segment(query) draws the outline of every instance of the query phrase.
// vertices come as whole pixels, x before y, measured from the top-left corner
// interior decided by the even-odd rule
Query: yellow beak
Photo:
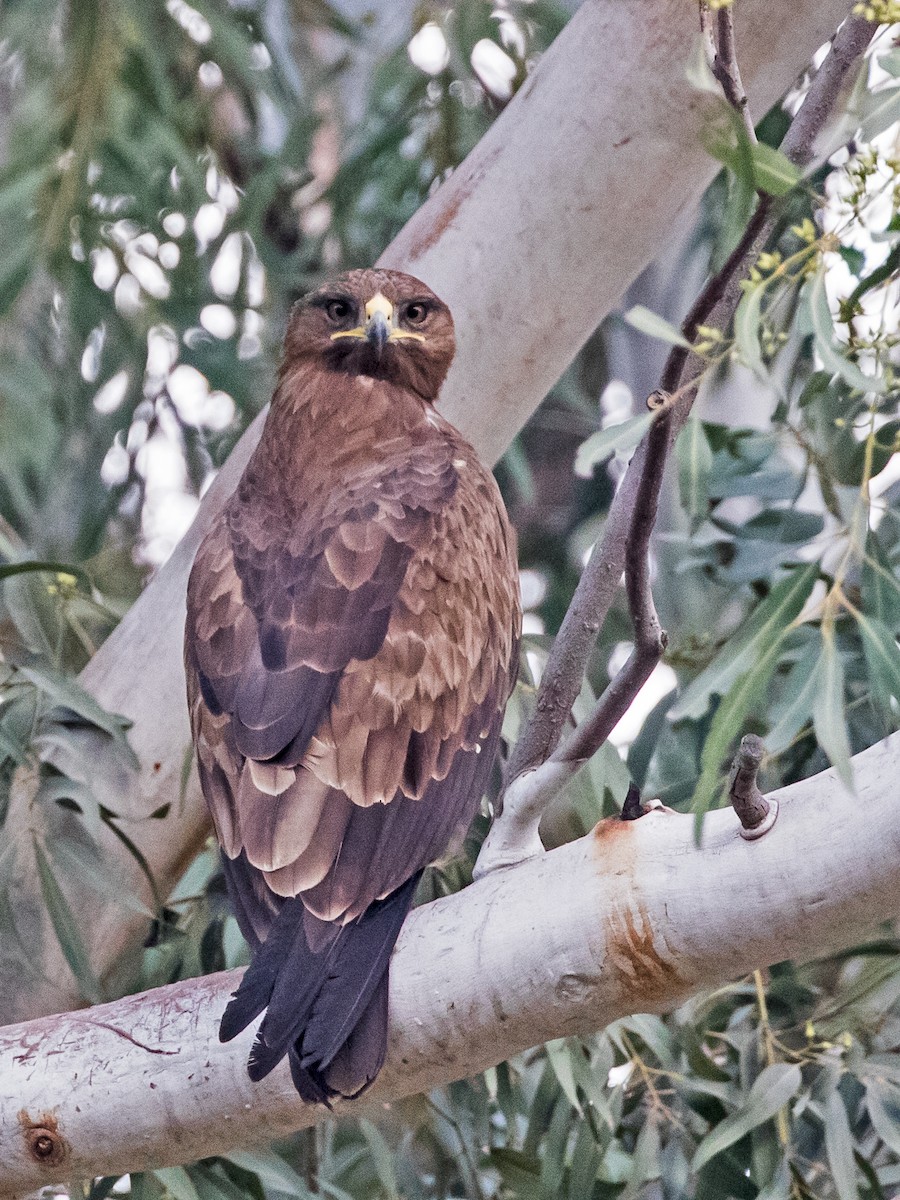
[[[350,330],[337,332],[331,335],[331,341],[343,338],[353,338],[368,341],[375,349],[379,356],[386,343],[403,339],[425,340],[424,335],[405,330],[395,324],[396,315],[394,305],[379,291],[365,305],[365,324]]]

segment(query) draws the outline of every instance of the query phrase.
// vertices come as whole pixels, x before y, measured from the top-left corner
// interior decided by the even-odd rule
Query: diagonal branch
[[[513,750],[507,773],[508,786],[498,805],[498,814],[482,849],[477,868],[479,876],[540,850],[537,828],[544,807],[572,773],[598,750],[648,677],[664,648],[649,588],[648,546],[656,516],[665,466],[674,441],[689,415],[707,364],[687,347],[677,346],[668,354],[658,389],[666,402],[636,451],[613,500],[602,537],[595,546],[553,646],[540,683],[535,711]],[[877,26],[860,17],[851,17],[842,25],[783,141],[782,151],[799,166],[812,160],[815,141],[833,110],[841,85],[866,49]],[[776,227],[780,210],[769,195],[762,194],[740,240],[719,271],[708,280],[682,324],[684,339],[692,344],[700,326],[711,323],[723,329],[731,322],[741,295],[741,283]],[[594,709],[561,750],[556,748],[578,692],[590,653],[615,597],[623,569],[635,633],[635,650]],[[719,23],[719,51],[734,87],[740,85],[729,9],[729,21]],[[559,763],[568,763],[573,769],[561,777]]]
[[[656,504],[668,449],[687,419],[705,363],[687,348],[674,347],[667,359],[659,388],[665,394],[679,393],[676,404],[653,426],[635,452],[612,503],[602,539],[596,545],[556,639],[539,690],[535,716],[520,738],[510,762],[510,779],[545,760],[555,748],[579,690],[589,655],[609,610],[624,569],[631,524],[638,502]],[[867,47],[875,27],[862,18],[848,18],[838,34],[783,142],[783,150],[798,166],[810,160],[816,138],[830,116],[841,84]],[[708,281],[683,322],[682,331],[688,342],[694,339],[698,327],[714,318],[722,326],[730,320],[741,294],[740,282],[774,228],[777,210],[770,197],[762,197],[737,246],[719,271]]]

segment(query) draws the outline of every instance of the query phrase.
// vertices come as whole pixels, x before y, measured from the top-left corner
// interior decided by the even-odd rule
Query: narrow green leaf
[[[132,839],[124,831],[118,824],[119,816],[100,803],[98,809],[101,819],[135,859],[140,869],[147,880],[157,912],[162,909],[162,904],[155,878],[144,854]]]
[[[867,93],[860,107],[859,113],[860,121],[860,141],[869,142],[900,120],[900,87],[891,87],[875,92]]]
[[[360,1129],[368,1145],[374,1166],[380,1182],[390,1200],[399,1200],[398,1186],[393,1161],[393,1156],[383,1136],[374,1124],[367,1119],[360,1119]]]
[[[789,1166],[786,1160],[782,1159],[779,1163],[770,1181],[758,1194],[756,1200],[790,1200],[791,1190],[791,1179]]]
[[[0,565],[0,580],[28,573],[49,573],[57,576],[61,575],[73,577],[90,589],[90,578],[82,568],[58,562],[29,560]]]
[[[633,327],[646,335],[676,346],[689,349],[691,345],[679,329],[670,322],[642,305],[636,305],[624,314],[624,320]]]
[[[702,423],[698,418],[691,418],[681,432],[676,443],[679,471],[679,488],[682,505],[693,520],[706,518],[709,502],[709,484],[712,471],[713,459],[712,451]]]
[[[595,465],[601,463],[618,451],[627,452],[635,448],[655,418],[655,412],[650,411],[592,434],[577,450],[575,465],[575,474],[581,477],[589,479]]]
[[[751,369],[758,378],[765,380],[769,376],[762,358],[760,340],[761,314],[761,304],[765,288],[761,285],[745,288],[735,312],[734,323],[735,340],[742,359],[747,367]]]
[[[792,668],[785,687],[784,706],[777,721],[765,738],[766,746],[770,754],[777,754],[787,748],[801,729],[811,722],[813,701],[819,685],[820,651],[810,647],[804,655]]]
[[[866,1082],[866,1103],[873,1126],[877,1134],[894,1155],[900,1156],[900,1088],[879,1079],[873,1079]]]
[[[704,38],[699,34],[695,39],[694,45],[685,72],[685,76],[692,87],[699,91],[715,95],[718,99],[722,99],[722,90],[710,67]]]
[[[816,339],[816,348],[826,369],[839,376],[852,387],[864,393],[884,393],[887,389],[887,383],[884,377],[867,375],[844,355],[838,345],[825,288],[825,268],[821,263],[818,270],[806,290],[806,300],[810,324]]]
[[[302,1177],[275,1152],[241,1150],[228,1152],[228,1160],[241,1168],[257,1175],[264,1187],[304,1200],[311,1195]]]
[[[867,541],[861,581],[863,604],[865,612],[876,619],[893,632],[900,632],[900,583],[894,568],[875,533],[870,532]]]
[[[593,1194],[595,1182],[601,1159],[601,1153],[589,1125],[586,1121],[579,1125],[571,1157],[568,1191],[568,1200],[583,1200]]]
[[[825,1139],[826,1151],[835,1187],[840,1200],[859,1200],[859,1194],[856,1182],[856,1169],[852,1136],[845,1106],[836,1086],[829,1093],[825,1106]]]
[[[153,1173],[158,1180],[162,1183],[168,1193],[176,1200],[200,1200],[197,1190],[184,1168],[173,1167],[171,1168],[158,1168]]]
[[[900,77],[900,49],[895,49],[878,57],[877,62],[882,69],[893,77]]]
[[[892,696],[900,700],[900,648],[893,633],[877,619],[869,618],[858,612],[856,618],[863,644],[863,648],[870,681],[874,693],[882,708],[890,711],[890,700]]]
[[[799,169],[779,150],[761,141],[752,145],[751,151],[756,187],[774,196],[783,196],[798,184],[801,177]]]
[[[581,1113],[581,1105],[577,1092],[569,1044],[565,1038],[553,1040],[545,1044],[545,1052],[559,1084],[562,1090],[575,1112]]]
[[[767,597],[722,649],[710,665],[693,680],[669,712],[670,720],[677,721],[687,717],[699,718],[707,711],[712,694],[724,695],[736,678],[750,670],[761,650],[785,633],[808,599],[819,573],[817,563],[810,563],[792,571],[774,587]]]
[[[85,999],[92,1003],[99,1003],[102,998],[100,986],[93,969],[75,917],[55,878],[51,866],[38,841],[34,838],[33,847],[43,899],[64,956],[77,981]]]
[[[692,1164],[692,1171],[698,1171],[715,1156],[732,1145],[750,1131],[776,1115],[798,1091],[802,1083],[802,1075],[799,1066],[783,1063],[775,1063],[765,1068],[754,1082],[744,1107],[717,1124],[709,1134],[700,1142]]]
[[[26,757],[26,749],[14,735],[7,733],[4,729],[2,724],[0,724],[0,760],[7,756],[19,765],[24,764]]]
[[[118,904],[129,910],[152,919],[156,914],[135,895],[133,887],[126,886],[124,882],[103,858],[98,848],[85,834],[85,841],[77,841],[70,837],[60,837],[46,841],[46,849],[55,866],[60,873],[85,883],[100,896],[113,904]]]
[[[853,791],[853,774],[845,713],[844,674],[843,664],[832,637],[824,637],[817,690],[813,702],[813,725],[818,742],[847,788]]]
[[[126,748],[125,731],[129,724],[125,717],[106,712],[88,692],[73,680],[45,665],[32,665],[19,667],[21,675],[42,691],[54,704],[70,710],[85,721],[108,734]],[[128,747],[133,767],[140,765]]]

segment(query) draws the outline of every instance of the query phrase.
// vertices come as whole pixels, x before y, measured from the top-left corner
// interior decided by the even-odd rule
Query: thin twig
[[[722,88],[725,98],[741,117],[748,137],[751,143],[757,142],[754,125],[749,109],[748,99],[742,81],[736,52],[732,6],[727,6],[717,11],[714,24],[708,0],[701,0],[700,9],[701,30],[707,45],[707,54],[712,72]]]
[[[540,809],[602,744],[658,661],[662,635],[649,590],[645,551],[655,520],[664,468],[674,439],[688,418],[706,363],[688,348],[676,346],[668,356],[662,375],[660,391],[672,399],[635,451],[611,505],[601,540],[596,544],[551,649],[538,692],[535,710],[512,752],[506,774],[505,804],[518,810],[509,814],[504,831],[496,828],[504,811],[504,798],[498,804],[498,815],[479,863],[481,875],[502,862],[515,861],[515,838],[520,837],[523,854],[534,852]],[[876,26],[860,17],[851,17],[841,26],[780,148],[797,166],[813,160],[815,140],[830,116],[844,80],[869,43]],[[763,194],[739,242],[719,271],[708,280],[681,326],[687,342],[692,342],[700,325],[711,324],[724,329],[732,319],[741,294],[740,283],[775,229],[780,211],[770,197]],[[581,686],[588,658],[609,611],[626,566],[630,608],[635,625],[635,649],[616,679],[611,682],[592,712],[559,751],[559,740]],[[733,58],[733,30],[720,24],[720,49]]]
[[[802,167],[814,160],[816,141],[829,119],[849,73],[856,68],[877,27],[862,16],[850,16],[836,33],[828,55],[810,84],[802,105],[794,117],[779,149],[796,165]]]

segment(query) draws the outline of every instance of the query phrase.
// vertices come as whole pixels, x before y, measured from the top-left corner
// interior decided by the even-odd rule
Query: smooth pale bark
[[[718,167],[701,148],[705,97],[688,86],[684,70],[698,34],[696,4],[681,0],[587,0],[545,56],[531,78],[472,154],[410,222],[381,260],[422,276],[452,306],[460,348],[440,405],[489,462],[496,460],[592,331],[635,277],[670,241],[674,224],[689,216]],[[142,766],[137,774],[126,772],[86,736],[82,761],[62,764],[76,776],[88,772],[98,800],[136,821],[124,827],[144,854],[164,895],[209,833],[207,816],[193,776],[183,797],[180,778],[189,748],[181,659],[185,582],[194,551],[216,508],[233,487],[258,435],[257,422],[228,460],[185,540],[85,671],[81,680],[103,705],[132,719],[131,741]],[[756,114],[773,104],[849,9],[847,0],[741,0],[734,15],[743,77]],[[31,976],[0,947],[0,1021],[7,1022],[71,1007],[81,999],[47,921],[29,860],[24,854],[15,899],[17,923],[36,970]],[[85,933],[95,970],[103,978],[147,929],[133,912],[72,889],[72,907],[93,914]],[[139,868],[104,826],[92,830],[110,862],[118,865],[124,886],[149,899]],[[9,829],[28,827],[28,789],[23,782],[14,796]],[[167,799],[173,807],[165,821],[141,820]]]
[[[848,794],[832,770],[780,791],[778,822],[760,841],[746,842],[730,809],[708,815],[701,849],[694,844],[692,817],[656,812],[634,822],[604,821],[588,837],[481,880],[458,894],[417,909],[405,924],[392,964],[390,1057],[370,1097],[341,1111],[418,1092],[475,1073],[546,1039],[594,1030],[627,1013],[669,1010],[694,992],[788,957],[802,959],[852,943],[880,922],[900,916],[900,809],[889,783],[900,775],[900,733],[855,758],[857,796]],[[317,1121],[323,1112],[300,1104],[283,1064],[259,1086],[244,1073],[251,1033],[224,1047],[217,1042],[218,1020],[238,971],[174,985],[83,1012],[45,1018],[0,1031],[0,1195],[19,1195],[47,1182],[177,1164],[266,1140]],[[27,1135],[44,1123],[60,1159],[53,1165],[34,1161]]]

